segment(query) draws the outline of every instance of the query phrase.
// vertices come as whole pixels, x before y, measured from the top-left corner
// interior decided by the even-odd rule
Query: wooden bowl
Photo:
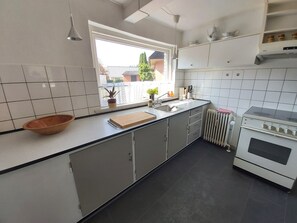
[[[23,127],[24,129],[29,130],[42,135],[49,135],[58,133],[62,131],[73,121],[75,117],[71,115],[53,115],[51,116],[44,117],[37,119],[35,119],[24,124]]]

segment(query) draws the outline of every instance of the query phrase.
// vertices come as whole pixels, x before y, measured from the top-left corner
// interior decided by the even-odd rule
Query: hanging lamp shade
[[[82,39],[82,38],[76,29],[75,30],[74,22],[73,18],[70,4],[70,0],[68,0],[69,11],[70,15],[70,19],[71,25],[70,30],[67,37],[68,40],[77,41],[81,41]]]
[[[75,28],[74,25],[72,14],[70,16],[71,26],[67,39],[70,40],[74,41],[78,41],[82,40],[82,38]]]
[[[179,59],[178,58],[177,47],[176,37],[177,29],[177,25],[179,21],[180,17],[180,15],[173,15],[173,17],[175,24],[175,47],[172,59],[175,60]]]

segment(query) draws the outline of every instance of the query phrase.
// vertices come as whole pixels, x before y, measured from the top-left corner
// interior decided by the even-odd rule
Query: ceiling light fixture
[[[179,21],[180,17],[180,15],[173,15],[173,17],[175,24],[175,29],[174,42],[175,46],[174,47],[174,51],[172,59],[175,60],[179,59],[178,58],[177,45],[176,34],[177,36],[177,25]]]
[[[68,4],[69,8],[70,16],[71,27],[67,38],[68,40],[77,41],[81,41],[82,39],[82,38],[75,28],[74,25],[74,24],[71,8],[70,4],[70,0],[68,0]]]

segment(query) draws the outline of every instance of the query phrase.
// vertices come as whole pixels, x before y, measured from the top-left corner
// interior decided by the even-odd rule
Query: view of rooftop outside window
[[[147,92],[148,89],[158,87],[159,91],[159,96],[168,91],[172,91],[174,87],[172,82],[168,79],[168,54],[160,51],[142,47],[124,44],[119,42],[109,41],[101,39],[95,39],[99,73],[98,76],[98,83],[101,107],[107,107],[107,91],[103,88],[111,89],[115,85],[115,90],[120,92],[116,96],[117,103],[118,105],[138,103],[149,99]]]

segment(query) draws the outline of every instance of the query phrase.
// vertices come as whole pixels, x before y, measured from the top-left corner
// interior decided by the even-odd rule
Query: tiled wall
[[[291,111],[297,111],[297,103],[296,99],[297,89],[297,68],[279,69],[248,69],[207,71],[185,71],[185,85],[193,85],[194,91],[194,97],[206,99],[210,99],[215,107],[226,108],[230,109],[240,116],[251,106],[256,106],[270,108],[274,108]]]
[[[52,114],[71,114],[77,117],[86,116],[93,113],[99,106],[99,100],[97,80],[94,68],[68,67],[38,66],[28,65],[0,65],[0,132],[21,128],[24,123],[32,119]]]

